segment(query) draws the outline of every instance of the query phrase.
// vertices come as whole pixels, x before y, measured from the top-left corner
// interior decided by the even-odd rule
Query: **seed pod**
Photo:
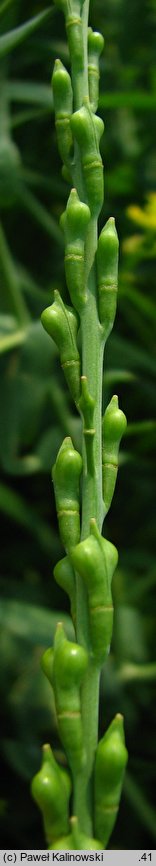
[[[44,824],[44,828],[48,844],[52,846],[60,833],[68,833],[69,825],[69,800],[71,792],[71,783],[70,778],[66,771],[59,766],[56,761],[49,745],[44,745],[43,750],[42,766],[40,770],[34,777],[32,781],[31,788],[32,795],[35,801],[41,810]]]
[[[117,564],[118,554],[116,548],[108,541],[100,536],[95,520],[93,518],[90,523],[90,536],[74,548],[71,552],[71,559],[74,566],[83,579],[87,589],[88,597],[90,637],[93,654],[98,663],[103,664],[110,647],[110,643],[112,634],[113,616],[113,611],[111,591],[111,582],[114,571]]]
[[[58,454],[53,468],[52,475],[54,484],[56,504],[57,513],[59,524],[59,528],[62,541],[67,552],[78,542],[80,537],[79,490],[79,482],[82,469],[82,456],[75,450],[70,437],[66,437],[63,442]]]
[[[73,99],[72,85],[70,76],[66,69],[59,59],[55,61],[52,79],[52,84],[54,100],[55,118],[56,116],[55,125],[56,125],[57,139],[59,152],[63,162],[68,165],[70,156],[73,148],[73,142],[70,122],[70,118],[72,113]]]
[[[42,312],[41,319],[43,326],[48,333],[54,340],[60,352],[60,360],[63,371],[73,398],[77,406],[80,394],[80,358],[77,345],[78,318],[75,311],[70,307],[65,305],[58,291],[54,291],[54,303]]]
[[[119,714],[117,714],[103,737],[98,744],[95,761],[95,802],[94,806],[95,824],[95,832],[100,840],[105,850],[110,836],[112,832],[117,815],[123,782],[123,778],[128,756],[127,750],[125,746],[123,723],[123,717]]]
[[[65,212],[62,214],[60,222],[65,235],[65,264],[66,280],[72,303],[79,313],[86,300],[85,272],[84,255],[85,242],[87,230],[90,219],[90,211],[87,205],[79,199],[76,189],[72,189],[68,200]]]
[[[118,461],[119,447],[121,439],[126,430],[127,422],[125,414],[118,408],[118,397],[114,394],[105,412],[102,423],[102,464],[103,486],[103,495],[105,510],[105,514],[107,513],[110,507],[115,488],[118,469]]]
[[[41,667],[45,675],[52,686],[53,686],[53,671],[54,653],[54,649],[50,646],[43,654],[41,658]]]
[[[93,850],[97,850],[101,849],[101,844],[95,839],[88,837],[80,830],[77,818],[75,816],[70,819],[71,831],[69,835],[65,837],[62,836],[61,838],[57,840],[53,847],[54,850],[89,850],[89,851]],[[52,848],[52,846],[49,847]]]
[[[103,201],[103,168],[102,161],[99,149],[99,144],[101,136],[103,132],[104,126],[102,119],[92,113],[88,100],[86,99],[81,109],[80,109],[73,114],[71,118],[71,127],[80,149],[84,179],[88,204],[92,215],[97,218],[101,209]]]
[[[59,586],[64,589],[67,593],[70,599],[71,609],[71,613],[74,626],[76,621],[76,597],[75,578],[75,574],[68,556],[66,556],[61,560],[57,563],[54,569],[54,575],[55,579]]]
[[[97,252],[97,277],[99,300],[99,315],[100,321],[103,326],[105,340],[107,339],[112,329],[115,317],[117,300],[118,276],[118,238],[115,226],[114,218],[110,218],[104,227],[99,237]]]
[[[98,106],[99,92],[99,58],[104,46],[104,39],[101,33],[97,32],[93,32],[92,28],[88,28],[88,72],[89,94],[90,102],[92,111],[96,112]]]
[[[88,662],[88,655],[84,648],[75,643],[68,641],[61,623],[59,623],[56,632],[50,674],[50,655],[49,658],[49,673],[48,677],[51,681],[53,685],[60,738],[63,744],[72,773],[80,772],[85,762],[85,755],[84,750],[81,711],[80,686],[86,670]]]

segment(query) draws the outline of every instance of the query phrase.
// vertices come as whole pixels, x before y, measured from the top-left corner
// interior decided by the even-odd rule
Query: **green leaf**
[[[18,27],[0,37],[0,58],[4,57],[7,54],[15,48],[20,44],[36,30],[51,13],[52,15],[52,10],[49,6],[45,11],[40,13],[36,16],[30,20],[25,23],[25,24]]]
[[[58,621],[62,621],[66,631],[68,639],[73,639],[74,632],[70,616],[64,613],[55,611],[50,612],[45,608],[27,603],[18,602],[17,600],[1,599],[0,602],[0,622],[1,626],[6,627],[9,632],[22,639],[22,641],[27,640],[33,645],[48,646],[53,642],[55,632]]]
[[[8,99],[17,102],[36,104],[41,106],[50,113],[53,109],[53,99],[52,94],[51,87],[47,85],[35,83],[32,81],[22,81],[10,80],[6,82],[5,89],[6,95]]]
[[[1,3],[0,10],[0,16],[1,16],[6,12],[9,7],[13,2],[13,0],[3,0],[5,1]]]
[[[124,435],[129,436],[147,435],[149,433],[154,433],[156,430],[156,421],[154,420],[147,420],[143,421],[135,422],[128,425]]]
[[[155,375],[156,371],[156,362],[154,358],[150,356],[147,352],[142,349],[138,347],[128,339],[125,338],[114,333],[110,338],[107,345],[106,349],[107,355],[107,365],[114,368],[114,358],[123,357],[124,361],[124,369],[126,364],[132,368],[132,370],[138,371],[138,369],[144,370],[149,373]]]
[[[0,354],[1,354],[12,351],[15,348],[21,345],[25,341],[26,337],[26,329],[17,329],[5,336],[1,336],[0,339]]]
[[[136,289],[126,286],[124,289],[121,285],[119,292],[119,301],[122,296],[128,299],[141,314],[146,316],[153,325],[156,320],[156,305],[148,296],[143,294],[143,292],[139,293]]]
[[[140,91],[135,90],[129,91],[125,89],[125,91],[117,91],[101,93],[99,100],[99,107],[108,109],[133,108],[141,111],[144,110],[150,110],[156,107],[156,94],[153,92],[140,90]]]
[[[29,191],[26,187],[22,186],[19,188],[18,186],[18,197],[22,205],[28,212],[41,226],[48,235],[55,240],[56,240],[59,246],[63,247],[63,240],[62,233],[58,225],[55,221],[53,217],[49,214],[45,207],[40,203],[33,193]]]
[[[0,511],[20,526],[21,526],[33,534],[37,539],[42,548],[50,555],[58,555],[60,548],[59,541],[56,535],[42,519],[38,515],[32,507],[30,503],[26,504],[24,498],[8,486],[2,483],[0,485]]]

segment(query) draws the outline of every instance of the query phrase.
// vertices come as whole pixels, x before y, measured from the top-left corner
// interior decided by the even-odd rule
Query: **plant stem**
[[[78,817],[81,828],[86,833],[92,835],[93,831],[92,818],[92,779],[91,777],[95,754],[97,744],[98,728],[99,687],[100,671],[93,659],[90,659],[89,666],[83,685],[82,696],[82,712],[84,736],[84,744],[86,751],[86,764],[83,772],[77,775],[74,781],[74,814]]]
[[[88,468],[86,447],[84,434],[82,438],[83,474],[82,485],[82,521],[81,540],[85,539],[90,531],[90,521],[93,516],[96,520],[99,530],[101,531],[103,520],[102,478],[102,438],[101,433],[102,399],[103,347],[102,331],[99,321],[96,296],[96,272],[94,260],[97,247],[97,220],[91,219],[88,230],[85,253],[86,280],[88,284],[88,298],[81,316],[82,366],[82,375],[87,377],[88,390],[95,403],[94,418],[93,465],[92,470]],[[77,641],[87,649],[89,654],[89,665],[83,683],[81,692],[84,745],[86,753],[86,762],[83,773],[77,775],[74,781],[74,814],[78,817],[82,830],[91,835],[93,831],[92,820],[92,773],[98,737],[98,719],[100,670],[91,653],[88,618],[88,602],[86,589],[80,576],[76,574],[77,600],[77,625],[76,629]],[[84,1],[82,16],[84,60],[83,70],[77,78],[74,73],[74,65],[72,69],[72,79],[74,95],[74,109],[76,110],[82,106],[84,96],[88,96],[88,68],[87,43],[89,0]],[[73,180],[81,200],[86,201],[86,196],[82,172],[79,149],[76,144],[73,171]]]
[[[88,281],[88,299],[81,317],[82,351],[82,369],[83,375],[87,376],[89,392],[95,401],[94,422],[95,430],[93,448],[93,472],[88,472],[85,440],[83,435],[82,451],[83,463],[82,498],[82,524],[81,539],[87,538],[90,530],[90,518],[95,517],[99,530],[101,531],[103,519],[102,480],[102,452],[101,429],[102,401],[103,349],[103,343],[98,316],[96,298],[96,281],[95,266],[92,266]],[[89,666],[83,682],[81,695],[82,705],[82,714],[84,738],[84,744],[86,752],[86,765],[83,773],[76,778],[75,785],[75,799],[74,806],[82,828],[89,833],[93,832],[92,823],[92,772],[98,737],[98,718],[100,670],[90,654],[90,644],[88,620],[88,606],[87,595],[83,580],[78,574],[76,578],[77,588],[77,640],[87,648],[89,653]],[[92,244],[89,236],[90,248],[90,254],[94,256],[94,250],[96,245],[95,226],[92,226]]]
[[[87,50],[87,40],[88,26],[89,4],[90,0],[85,0],[83,7],[82,16],[82,23],[83,45],[83,63],[82,68],[79,69],[77,64],[77,62],[75,66],[75,58],[71,53],[71,75],[73,87],[74,107],[74,111],[78,110],[82,106],[83,98],[88,96],[88,73]]]

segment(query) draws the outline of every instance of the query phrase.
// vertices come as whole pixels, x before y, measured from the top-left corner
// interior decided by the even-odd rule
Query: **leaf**
[[[73,627],[71,619],[67,614],[58,611],[50,612],[46,609],[32,604],[19,602],[17,600],[1,599],[0,602],[0,622],[1,626],[6,627],[9,632],[24,641],[25,640],[34,645],[42,645],[46,647],[50,645],[53,642],[55,631],[58,621],[62,621],[66,631],[68,639],[73,639]]]
[[[150,110],[156,107],[156,95],[154,92],[144,91],[142,90],[138,91],[134,89],[133,91],[129,91],[125,89],[125,91],[111,91],[100,94],[99,103],[100,108],[114,109],[123,108],[133,108],[141,111],[144,110]]]
[[[8,99],[17,102],[35,104],[39,105],[43,107],[51,113],[53,106],[53,98],[52,94],[51,87],[47,85],[35,83],[31,81],[26,82],[26,81],[11,80],[11,81],[6,82],[5,89],[6,95]]]
[[[0,11],[0,16],[1,16],[6,12],[9,7],[13,2],[13,0],[3,0],[2,4],[1,2]]]
[[[124,782],[124,792],[126,797],[130,803],[133,810],[139,817],[142,825],[146,828],[151,838],[156,839],[156,829],[155,814],[155,810],[150,804],[146,796],[141,788],[136,781],[132,777],[128,772]]]
[[[59,541],[56,535],[42,519],[38,515],[29,502],[28,505],[22,496],[18,494],[8,486],[2,483],[0,485],[0,511],[20,526],[21,526],[30,532],[36,537],[38,542],[45,551],[51,555],[57,555],[60,551]]]
[[[53,217],[49,214],[45,207],[40,203],[33,193],[29,191],[26,187],[22,186],[18,188],[18,198],[22,205],[31,215],[42,227],[48,235],[56,240],[59,246],[63,247],[63,240],[62,233],[58,225],[55,221]]]
[[[118,334],[113,334],[110,338],[107,345],[107,364],[110,368],[115,366],[114,361],[114,356],[116,360],[116,358],[123,357],[124,365],[124,369],[126,364],[136,371],[139,369],[144,370],[154,375],[155,377],[156,371],[156,362],[154,358],[150,356],[147,352],[138,347],[133,343],[129,340],[117,335]]]
[[[125,434],[127,436],[138,436],[146,435],[150,433],[154,433],[156,430],[156,421],[154,420],[144,420],[146,421],[141,421],[128,424]]]
[[[17,329],[7,335],[3,337],[2,335],[0,338],[0,354],[1,354],[12,351],[15,348],[19,346],[25,341],[26,337],[26,329]]]
[[[17,739],[18,740],[8,739],[3,739],[2,744],[3,752],[8,764],[9,764],[14,772],[19,774],[24,780],[30,781],[34,772],[40,761],[40,749],[39,745],[37,746],[35,742],[21,742]]]
[[[20,44],[36,30],[51,13],[52,15],[52,10],[50,6],[45,11],[40,13],[36,16],[22,25],[5,34],[0,37],[0,58],[4,57],[8,53],[18,46]]]
[[[119,292],[119,300],[120,302],[120,297],[124,296],[124,297],[129,299],[136,309],[138,309],[140,313],[146,317],[154,324],[154,321],[156,321],[156,306],[154,302],[141,292],[140,294],[136,289],[127,287],[123,288],[121,285]]]

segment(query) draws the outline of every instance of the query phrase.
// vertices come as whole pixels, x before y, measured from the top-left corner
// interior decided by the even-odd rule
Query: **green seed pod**
[[[41,658],[41,667],[45,675],[52,686],[53,686],[53,671],[54,653],[54,649],[50,646],[44,653]]]
[[[99,92],[99,58],[104,46],[104,39],[101,33],[92,31],[92,28],[88,28],[88,72],[89,94],[90,102],[92,111],[96,112],[98,106]]]
[[[41,810],[47,842],[52,848],[54,842],[60,833],[68,833],[69,825],[69,800],[71,792],[71,784],[70,777],[64,769],[60,768],[55,759],[49,745],[43,746],[43,756],[41,769],[34,777],[32,781],[31,788],[32,795],[35,801]]]
[[[83,202],[81,202],[77,193],[76,189],[72,189],[68,200],[65,212],[62,214],[60,222],[65,235],[65,264],[66,280],[72,303],[79,313],[86,300],[85,272],[84,253],[85,242],[87,230],[91,215],[88,206]]]
[[[70,599],[71,609],[71,613],[74,626],[76,621],[76,597],[75,576],[74,571],[68,556],[66,556],[61,560],[57,563],[54,569],[54,576],[57,583],[62,588],[66,591]]]
[[[105,509],[105,513],[107,513],[110,507],[115,488],[118,469],[118,461],[119,447],[121,439],[126,430],[127,422],[125,414],[118,408],[118,397],[114,394],[105,412],[102,423],[102,464],[103,486],[103,496]]]
[[[92,113],[88,100],[86,99],[81,109],[80,109],[73,114],[71,118],[71,125],[73,133],[79,145],[82,163],[86,193],[90,210],[92,215],[97,218],[101,209],[103,202],[103,168],[101,156],[99,150],[99,144],[101,136],[103,132],[104,126],[102,119]]]
[[[123,782],[123,778],[128,756],[125,744],[123,724],[123,717],[119,714],[117,714],[103,737],[98,744],[95,761],[95,803],[94,807],[95,823],[95,832],[100,840],[104,848],[106,848],[109,838],[112,832],[117,815]]]
[[[53,468],[52,475],[54,484],[56,504],[61,539],[67,552],[78,542],[80,537],[79,488],[80,475],[82,470],[82,456],[75,450],[70,437],[66,437],[63,442],[58,454]]]
[[[70,184],[70,187],[72,183],[72,179],[70,171],[68,167],[64,164],[63,163],[61,174],[62,172],[62,176],[66,183]]]
[[[103,326],[105,340],[107,339],[112,329],[116,312],[118,280],[118,248],[119,246],[117,233],[116,231],[114,218],[110,218],[104,227],[99,237],[97,252],[97,277],[99,300],[99,315],[100,321]]]
[[[97,850],[101,850],[101,845],[98,840],[88,837],[80,830],[77,818],[75,817],[70,819],[71,831],[69,835],[65,837],[62,836],[61,838],[57,840],[53,847],[54,850]],[[50,850],[52,847],[50,845]]]
[[[80,358],[77,345],[78,318],[75,311],[70,307],[65,305],[58,291],[54,291],[54,303],[43,311],[41,317],[42,325],[55,342],[60,352],[60,359],[62,368],[67,382],[73,398],[76,404],[78,403],[80,392]]]
[[[111,582],[114,571],[117,564],[118,556],[116,548],[108,541],[101,536],[98,530],[95,520],[92,519],[90,525],[90,536],[80,543],[71,551],[71,559],[74,566],[83,579],[87,589],[89,614],[90,637],[93,654],[98,663],[103,663],[109,651],[112,633],[113,617],[113,611],[111,589]]]
[[[88,655],[84,648],[75,643],[68,641],[61,623],[59,623],[56,632],[54,646],[54,654],[52,660],[52,672],[51,677],[53,685],[55,700],[59,732],[67,757],[70,766],[73,774],[81,771],[82,767],[84,766],[85,760],[81,714],[81,709],[80,688],[88,663]]]
[[[71,155],[73,147],[73,142],[70,122],[70,118],[72,113],[73,99],[72,85],[70,76],[66,69],[59,59],[55,61],[52,79],[52,84],[54,100],[55,117],[56,117],[55,123],[56,127],[58,146],[59,152],[63,162],[68,165],[70,155]]]

